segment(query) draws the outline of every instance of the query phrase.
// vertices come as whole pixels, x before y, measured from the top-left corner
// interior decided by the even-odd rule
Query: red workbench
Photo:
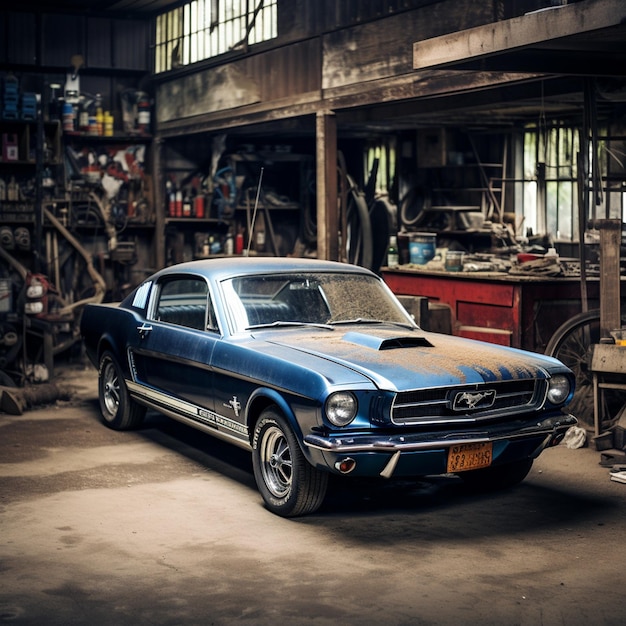
[[[399,266],[393,269],[383,268],[382,277],[396,295],[421,296],[450,306],[453,314],[453,332],[458,335],[543,353],[551,336],[560,325],[581,311],[580,278],[542,277],[521,276],[495,272],[448,272]],[[594,277],[587,280],[589,309],[599,307],[599,278]]]

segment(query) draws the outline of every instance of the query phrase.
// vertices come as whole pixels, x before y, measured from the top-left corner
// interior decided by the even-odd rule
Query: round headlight
[[[549,385],[547,397],[551,403],[557,405],[563,403],[567,398],[570,392],[570,383],[568,378],[564,375],[554,375],[549,381]]]
[[[357,401],[353,394],[349,392],[336,392],[329,396],[326,402],[326,414],[330,422],[334,425],[340,427],[348,425],[355,417],[357,413]]]

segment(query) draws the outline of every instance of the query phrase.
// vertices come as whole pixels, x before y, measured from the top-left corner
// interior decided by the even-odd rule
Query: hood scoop
[[[393,336],[385,338],[379,337],[375,335],[356,332],[349,332],[344,335],[342,339],[348,342],[379,351],[404,348],[427,347],[433,347],[433,344],[429,342],[426,338],[419,336]]]

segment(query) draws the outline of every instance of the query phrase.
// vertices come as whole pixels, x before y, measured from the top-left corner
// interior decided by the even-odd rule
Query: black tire
[[[328,482],[328,474],[318,470],[307,462],[288,422],[274,407],[270,407],[261,414],[254,431],[252,459],[255,479],[266,506],[272,512],[283,517],[293,517],[312,513],[320,507],[326,494]]]
[[[109,351],[105,351],[101,357],[99,365],[99,374],[98,387],[100,408],[104,424],[115,430],[128,430],[136,428],[141,424],[145,415],[146,408],[136,403],[129,395],[122,371],[114,356]]]
[[[513,487],[523,481],[531,470],[533,463],[533,459],[523,459],[523,460],[507,464],[458,473],[464,482],[474,490],[489,491],[505,489]]]
[[[593,309],[586,312],[578,314],[568,320],[557,329],[546,346],[545,353],[560,360],[573,371],[576,381],[576,388],[574,398],[566,409],[587,426],[594,426],[594,408],[593,379],[591,369],[592,346],[600,342],[600,309]],[[616,415],[624,402],[624,395],[618,391],[606,390],[604,396],[606,406],[603,412],[607,415]],[[622,323],[626,323],[626,317],[622,316]]]

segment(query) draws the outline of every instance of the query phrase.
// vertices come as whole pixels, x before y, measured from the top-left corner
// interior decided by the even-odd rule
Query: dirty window
[[[405,312],[390,295],[383,283],[378,279],[369,275],[329,273],[299,273],[286,275],[265,275],[235,278],[223,284],[231,320],[237,332],[250,327],[280,323],[331,324],[351,321],[409,323]]]
[[[201,330],[211,330],[216,329],[215,320],[206,282],[202,279],[192,278],[179,278],[168,280],[162,283],[159,288],[158,302],[156,303],[154,318],[159,321]],[[207,320],[207,304],[210,312]]]

